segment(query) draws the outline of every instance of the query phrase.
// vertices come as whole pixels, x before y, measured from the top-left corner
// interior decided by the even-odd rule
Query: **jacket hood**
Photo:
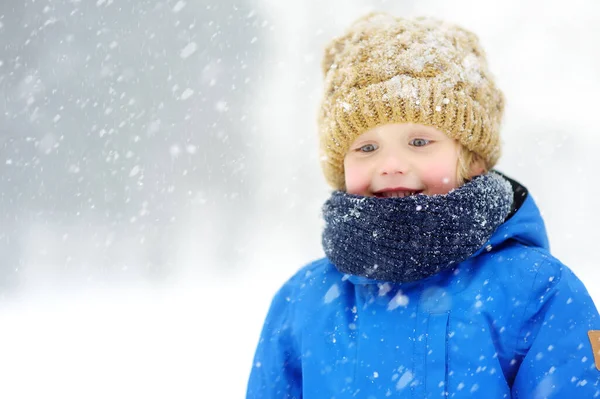
[[[504,223],[499,226],[482,249],[474,254],[475,257],[483,250],[489,250],[489,244],[493,247],[500,245],[509,240],[514,240],[531,247],[538,247],[549,251],[549,243],[544,222],[538,208],[526,187],[514,180],[504,175],[502,176],[511,183],[514,192],[513,205],[511,212]]]

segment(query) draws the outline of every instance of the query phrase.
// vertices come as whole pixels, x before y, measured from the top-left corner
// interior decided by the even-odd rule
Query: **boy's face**
[[[387,124],[372,129],[359,136],[352,144],[344,160],[346,192],[353,194],[381,197],[400,197],[420,193],[428,195],[445,194],[458,186],[457,170],[460,144],[435,128],[418,124]]]

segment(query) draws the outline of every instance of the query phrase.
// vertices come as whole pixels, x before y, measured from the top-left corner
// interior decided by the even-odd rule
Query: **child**
[[[550,254],[543,220],[526,187],[492,170],[500,155],[499,128],[504,107],[502,94],[495,86],[476,36],[462,28],[432,19],[403,19],[381,14],[371,14],[356,21],[346,34],[329,44],[323,64],[326,88],[319,121],[324,174],[335,190],[322,209],[325,223],[322,241],[326,257],[303,268],[284,285],[273,300],[259,341],[247,391],[247,398],[526,398],[600,398],[600,317],[589,295],[573,272]]]

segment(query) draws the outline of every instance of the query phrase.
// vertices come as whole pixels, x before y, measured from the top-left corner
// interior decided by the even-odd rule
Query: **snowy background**
[[[598,175],[600,91],[600,3],[596,0],[411,1],[307,0],[3,0],[0,4],[0,354],[0,398],[118,398],[242,398],[262,323],[273,294],[299,267],[321,255],[319,210],[329,191],[319,171],[316,129],[317,106],[322,88],[320,65],[324,45],[359,16],[374,9],[407,16],[430,15],[458,23],[478,34],[488,54],[490,66],[508,100],[503,131],[504,155],[498,168],[528,186],[543,211],[555,254],[575,271],[600,304],[598,249],[600,216]]]

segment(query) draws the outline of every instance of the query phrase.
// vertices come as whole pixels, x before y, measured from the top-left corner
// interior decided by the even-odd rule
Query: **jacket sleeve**
[[[512,387],[512,397],[520,399],[555,398],[593,398],[600,397],[600,371],[596,368],[594,354],[588,332],[592,330],[600,330],[600,320],[597,309],[583,284],[570,269],[554,260],[547,260],[539,269],[532,288],[532,295],[529,303],[525,310],[521,331],[518,336],[515,359],[520,365]]]
[[[302,399],[302,381],[300,359],[297,352],[293,332],[295,327],[292,322],[292,309],[294,300],[291,283],[289,282],[280,289],[273,299],[265,321],[256,351],[247,389],[247,399],[276,399]]]

